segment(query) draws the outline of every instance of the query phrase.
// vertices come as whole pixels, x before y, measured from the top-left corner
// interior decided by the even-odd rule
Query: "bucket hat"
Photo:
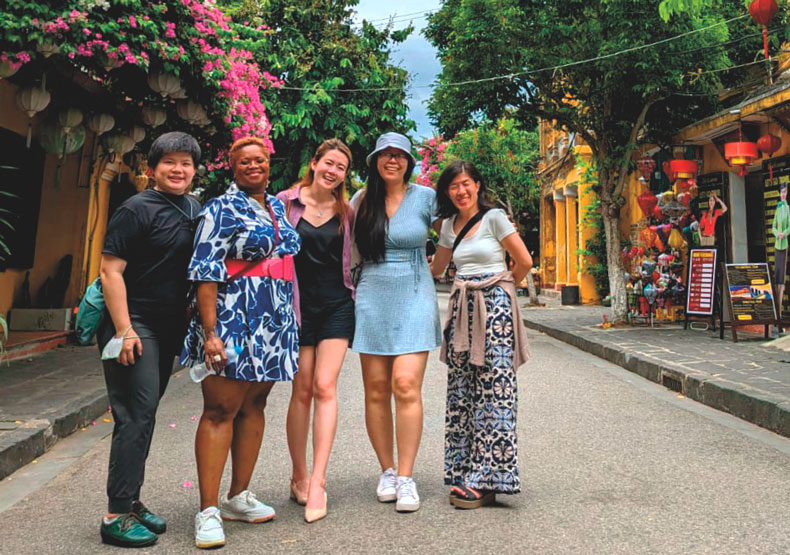
[[[416,160],[411,152],[411,142],[407,137],[401,134],[393,132],[389,132],[381,135],[377,140],[375,149],[367,156],[366,161],[367,165],[371,166],[371,160],[381,151],[389,147],[396,148],[403,151],[411,158],[412,162],[416,165]]]

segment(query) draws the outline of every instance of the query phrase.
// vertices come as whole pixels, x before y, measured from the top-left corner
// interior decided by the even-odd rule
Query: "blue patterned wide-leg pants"
[[[517,381],[513,361],[514,332],[512,300],[502,288],[496,286],[484,292],[487,316],[484,358],[484,366],[474,366],[468,362],[469,353],[455,353],[452,349],[454,330],[451,326],[445,339],[448,343],[448,378],[445,441],[445,485],[466,485],[475,489],[507,494],[520,493],[520,487],[517,450]],[[468,303],[471,327],[473,308],[473,293],[469,292],[467,299],[458,301]],[[488,274],[464,278],[477,281],[487,278]]]

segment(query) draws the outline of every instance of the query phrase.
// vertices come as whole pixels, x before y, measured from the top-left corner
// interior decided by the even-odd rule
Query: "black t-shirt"
[[[117,209],[109,222],[103,252],[125,260],[127,265],[123,274],[127,292],[127,302],[130,314],[146,317],[159,318],[183,317],[188,289],[187,269],[192,253],[195,221],[201,206],[196,199],[187,195],[175,195],[149,189],[130,198]]]

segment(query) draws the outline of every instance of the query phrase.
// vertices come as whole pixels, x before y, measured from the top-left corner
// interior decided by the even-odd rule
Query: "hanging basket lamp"
[[[174,75],[166,73],[151,73],[148,78],[148,83],[150,88],[164,97],[171,96],[182,88],[180,79]]]
[[[146,106],[142,108],[142,120],[147,126],[155,128],[162,124],[166,121],[167,117],[165,110]]]
[[[724,145],[725,158],[730,165],[738,168],[738,175],[742,177],[747,173],[747,167],[759,158],[758,147],[756,142],[740,141],[738,142],[731,142]]]
[[[90,115],[86,122],[88,129],[89,129],[98,136],[110,131],[115,125],[114,116],[104,113]]]
[[[41,87],[30,87],[19,90],[16,96],[17,104],[22,111],[25,112],[29,119],[29,123],[26,146],[30,148],[32,132],[32,120],[36,115],[47,107],[51,98],[51,94],[46,90],[43,80]]]

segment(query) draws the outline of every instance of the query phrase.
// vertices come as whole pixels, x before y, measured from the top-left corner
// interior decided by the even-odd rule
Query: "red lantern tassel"
[[[770,59],[769,58],[768,45],[768,33],[767,26],[763,26],[762,31],[764,42],[764,55],[766,60]]]

